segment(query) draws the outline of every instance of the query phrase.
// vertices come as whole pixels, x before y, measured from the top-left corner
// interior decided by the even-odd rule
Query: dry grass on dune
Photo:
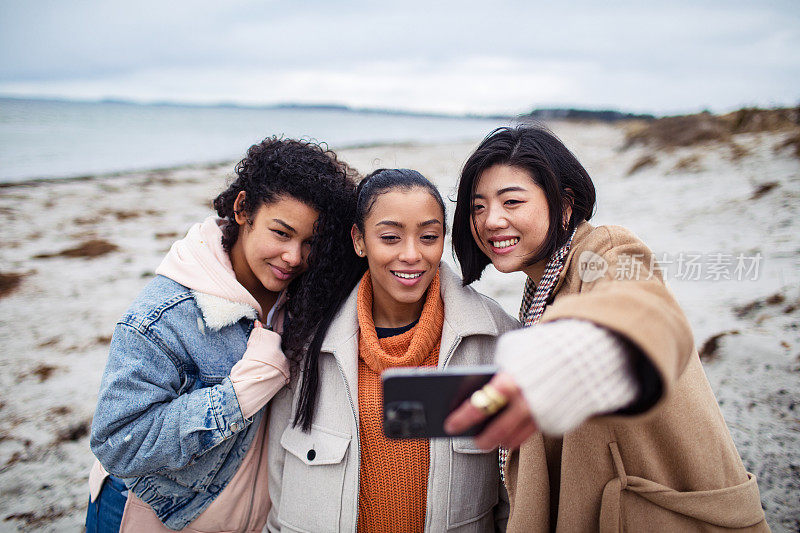
[[[670,116],[647,122],[640,121],[629,123],[624,149],[637,145],[645,145],[660,149],[682,147],[686,147],[708,142],[731,143],[733,136],[744,133],[781,132],[794,133],[778,149],[794,146],[796,154],[800,157],[800,107],[764,110],[756,108],[746,108],[724,115],[716,115],[706,112],[692,115]]]

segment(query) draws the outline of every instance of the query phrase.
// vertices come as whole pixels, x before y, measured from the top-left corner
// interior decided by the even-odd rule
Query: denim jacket
[[[98,408],[93,419],[90,443],[93,453],[111,474],[124,478],[129,489],[150,506],[167,527],[181,530],[208,507],[237,471],[259,427],[263,409],[250,419],[244,419],[229,375],[232,367],[244,353],[256,313],[251,307],[213,296],[197,293],[164,276],[157,276],[142,291],[116,326],[98,398]]]

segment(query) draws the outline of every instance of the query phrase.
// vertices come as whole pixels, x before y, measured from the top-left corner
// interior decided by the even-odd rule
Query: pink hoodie
[[[244,317],[252,318],[263,317],[263,311],[253,296],[236,280],[229,256],[222,247],[221,219],[209,216],[203,223],[192,226],[184,239],[175,242],[155,272],[190,288],[204,316],[204,327],[219,329]],[[253,442],[236,474],[208,508],[183,530],[189,532],[258,532],[265,525],[270,506],[268,491],[266,417],[264,417]],[[280,348],[280,333],[283,327],[285,290],[263,321],[274,331],[258,326],[251,332],[243,358],[233,366],[230,376],[244,418],[252,418],[289,380],[289,364]],[[150,507],[129,491],[120,531],[171,532],[158,519]],[[101,490],[107,473],[96,460],[89,477],[90,493],[93,502]]]
[[[230,259],[221,244],[223,219],[208,217],[203,223],[192,226],[184,239],[175,242],[155,273],[169,278],[192,290],[209,328],[216,329],[234,323],[244,316],[255,318],[254,314],[263,318],[263,313],[258,302],[236,279]],[[250,418],[289,380],[289,365],[280,348],[280,337],[276,333],[256,327],[251,334],[244,357],[232,368],[231,377],[244,418]],[[263,321],[274,331],[282,332],[286,296],[284,291]]]

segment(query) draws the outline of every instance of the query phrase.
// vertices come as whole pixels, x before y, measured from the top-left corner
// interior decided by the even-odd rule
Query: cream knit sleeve
[[[629,405],[637,399],[639,388],[631,362],[633,356],[632,349],[617,335],[588,321],[569,319],[564,319],[506,333],[499,339],[496,349],[496,362],[502,370],[510,374],[522,391],[539,429],[547,435],[561,435],[575,428],[592,416],[614,412]]]

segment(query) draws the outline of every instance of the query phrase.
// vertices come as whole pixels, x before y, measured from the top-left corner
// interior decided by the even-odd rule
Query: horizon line
[[[364,113],[417,116],[422,117],[468,119],[514,119],[533,115],[538,112],[548,113],[573,111],[597,113],[612,112],[622,115],[643,116],[659,116],[651,112],[636,112],[611,107],[565,106],[531,107],[528,111],[501,113],[484,113],[470,112],[456,113],[382,107],[356,107],[341,103],[327,102],[304,103],[300,102],[281,102],[257,104],[241,103],[222,100],[214,102],[184,102],[172,100],[138,100],[130,98],[105,97],[99,98],[79,98],[59,96],[27,95],[0,92],[0,100],[30,101],[60,103],[95,104],[114,104],[151,107],[216,108],[249,109],[310,109]]]
[[[782,105],[767,107],[748,105],[742,105],[725,112],[711,112],[707,107],[696,111],[670,112],[637,112],[616,107],[600,107],[571,105],[557,106],[532,107],[527,111],[515,113],[480,113],[472,112],[454,113],[383,107],[356,107],[341,103],[327,102],[304,103],[298,102],[252,103],[243,103],[221,100],[214,102],[184,102],[172,100],[138,100],[130,98],[105,97],[99,98],[81,98],[61,96],[29,95],[0,92],[0,100],[29,101],[59,103],[92,104],[113,104],[148,107],[169,107],[205,109],[218,108],[261,110],[274,109],[301,109],[351,112],[356,113],[398,115],[437,118],[468,119],[515,119],[533,116],[537,114],[550,115],[545,118],[563,118],[563,114],[568,112],[609,113],[632,118],[656,118],[704,113],[723,114],[741,109],[775,109],[795,107],[800,104]]]

